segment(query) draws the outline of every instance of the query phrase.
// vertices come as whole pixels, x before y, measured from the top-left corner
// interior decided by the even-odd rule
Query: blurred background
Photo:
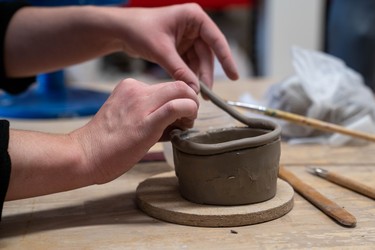
[[[324,0],[230,0],[200,0],[195,2],[201,5],[213,19],[226,36],[229,42],[240,72],[240,78],[255,77],[269,77],[276,80],[280,80],[292,74],[293,70],[291,60],[291,46],[296,45],[307,49],[324,50],[324,34],[326,27],[326,15],[328,3]],[[70,82],[94,82],[119,80],[125,77],[135,77],[141,80],[155,80],[168,78],[165,72],[156,65],[137,59],[133,59],[120,52],[87,62],[67,69],[67,73]],[[187,2],[191,1],[163,0],[157,1],[145,0],[130,0],[122,4],[123,7],[154,7]],[[224,73],[216,61],[215,74],[215,79],[225,78]]]
[[[195,2],[201,5],[213,19],[224,33],[229,41],[239,68],[241,78],[254,77],[266,77],[279,81],[293,74],[291,51],[291,46],[297,46],[305,49],[321,51],[331,54],[343,60],[350,67],[357,71],[364,77],[365,83],[374,90],[375,75],[373,68],[375,55],[375,1],[369,0],[360,0],[354,1],[344,0],[201,0]],[[95,82],[119,80],[125,77],[136,77],[144,80],[151,79],[155,80],[168,78],[163,70],[156,65],[141,60],[129,58],[124,53],[118,53],[110,55],[69,68],[65,72],[69,83],[80,82]],[[29,0],[30,4],[46,6],[77,4],[115,5],[126,8],[133,7],[155,7],[190,2],[185,0],[61,0],[57,1],[39,0]],[[221,68],[218,64],[215,70],[215,78],[219,79],[225,77]]]
[[[194,2],[199,4],[206,10],[219,26],[229,40],[240,71],[241,78],[252,77],[268,77],[277,81],[289,76],[293,73],[291,50],[291,46],[298,46],[306,49],[322,51],[342,59],[348,66],[361,74],[364,78],[365,82],[370,88],[375,89],[375,76],[373,68],[375,55],[375,1],[369,0],[359,0],[355,1],[347,0],[257,0],[202,0]],[[90,62],[84,66],[94,66],[94,72],[99,73],[95,68],[99,67],[105,74],[99,77],[116,77],[116,73],[129,73],[138,77],[164,77],[163,73],[154,65],[137,60],[132,60],[120,54],[108,56],[98,62]],[[154,7],[187,2],[191,1],[164,0],[129,0],[123,7]],[[217,66],[215,77],[220,78],[224,77],[221,67]],[[89,82],[93,72],[89,71],[87,75],[78,74]]]
[[[336,56],[362,76],[366,85],[375,91],[375,74],[373,69],[375,54],[375,1],[371,0],[268,0],[201,0],[196,2],[212,17],[229,41],[233,55],[238,66],[241,79],[258,78],[267,78],[274,82],[280,82],[294,74],[291,49],[295,46],[314,51],[321,51]],[[29,104],[32,97],[33,102],[39,102],[43,96],[52,96],[45,93],[53,89],[64,93],[61,99],[55,102],[58,109],[68,103],[76,102],[76,109],[83,109],[83,99],[78,94],[85,93],[89,97],[87,103],[88,108],[82,111],[56,111],[57,115],[36,115],[36,117],[65,117],[79,115],[85,115],[94,113],[106,99],[107,95],[100,97],[95,93],[66,89],[65,86],[84,85],[103,83],[113,83],[125,78],[130,77],[146,82],[158,82],[171,79],[164,70],[157,65],[138,59],[131,58],[123,53],[115,53],[64,69],[60,72],[51,79],[56,83],[52,89],[51,84],[43,79],[43,86],[38,80],[36,84],[40,93],[32,93],[28,96],[12,99],[12,105],[8,105],[12,110],[5,110],[5,117],[9,114],[14,114],[14,106],[19,104],[19,110],[25,110],[24,100]],[[191,2],[182,0],[63,0],[56,1],[40,0],[28,0],[32,5],[43,6],[69,5],[74,4],[84,5],[88,4],[117,6],[121,8],[144,7],[156,7]],[[227,79],[219,63],[215,60],[215,80]],[[35,109],[49,106],[41,102]],[[9,108],[1,104],[1,110]],[[71,98],[65,93],[74,94]],[[6,103],[11,103],[7,96]]]

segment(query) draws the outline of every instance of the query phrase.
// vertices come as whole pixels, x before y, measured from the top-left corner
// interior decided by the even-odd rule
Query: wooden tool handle
[[[369,141],[375,142],[375,135],[359,131],[348,129],[342,126],[327,122],[316,119],[303,116],[296,114],[274,109],[267,109],[265,112],[266,115],[272,116],[286,120],[295,123],[312,127],[324,131],[338,133],[357,138],[363,139]]]
[[[279,177],[283,179],[289,183],[296,191],[329,216],[341,224],[348,227],[356,227],[356,218],[351,214],[341,207],[332,201],[327,198],[310,186],[301,181],[301,180],[292,173],[284,168],[285,167],[280,167],[279,172]]]
[[[357,182],[345,177],[335,173],[331,172],[327,172],[325,178],[330,181],[354,191],[364,195],[370,198],[375,199],[375,189]]]

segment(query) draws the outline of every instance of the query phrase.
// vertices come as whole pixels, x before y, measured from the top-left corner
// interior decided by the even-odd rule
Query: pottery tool
[[[363,139],[369,141],[375,142],[375,135],[353,130],[348,129],[339,125],[312,118],[311,118],[296,114],[280,110],[268,108],[267,107],[251,104],[241,102],[229,101],[225,101],[230,105],[238,107],[243,108],[263,114],[268,116],[277,118],[301,125],[309,126],[322,131],[338,133],[357,138]]]
[[[356,218],[351,214],[343,208],[317,191],[312,187],[305,183],[297,177],[292,173],[284,168],[285,167],[280,166],[279,173],[279,177],[284,180],[288,182],[296,191],[330,217],[342,225],[349,227],[356,227]]]
[[[202,94],[206,96],[210,101],[227,113],[235,119],[250,127],[269,129],[271,132],[267,133],[264,137],[274,137],[275,134],[280,134],[281,130],[281,127],[277,124],[272,122],[272,123],[266,120],[259,119],[255,119],[245,115],[239,112],[235,109],[228,105],[227,102],[215,94],[212,90],[207,87],[204,83],[200,82],[200,86]]]
[[[375,199],[375,189],[353,180],[343,176],[336,173],[331,172],[321,168],[308,168],[309,172],[310,172],[316,175],[332,182],[339,185],[349,189],[358,193],[366,196],[370,198]]]

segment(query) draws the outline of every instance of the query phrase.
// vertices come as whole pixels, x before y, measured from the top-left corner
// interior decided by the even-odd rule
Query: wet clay
[[[205,84],[201,82],[200,85],[201,90],[202,94],[206,96],[208,98],[217,106],[227,113],[235,119],[250,127],[255,128],[261,128],[273,131],[273,133],[280,133],[281,128],[276,124],[268,120],[260,119],[256,119],[246,116],[234,109],[229,105],[222,99],[209,89]],[[269,135],[272,136],[274,135]]]
[[[279,134],[273,132],[273,137],[268,136],[273,131],[244,127],[234,127],[209,131],[204,134],[194,135],[194,133],[175,130],[172,133],[172,142],[174,154],[174,160],[176,175],[178,177],[180,194],[186,199],[192,202],[201,204],[222,205],[239,205],[255,203],[265,201],[275,196],[279,162],[280,156],[280,143]]]
[[[236,119],[247,125],[249,127],[237,127],[214,130],[198,135],[191,132],[173,131],[171,135],[173,148],[175,169],[179,182],[179,187],[181,195],[188,200],[196,203],[218,205],[240,205],[261,202],[272,198],[276,193],[276,186],[280,154],[280,126],[268,120],[250,118],[234,110],[201,82],[201,92],[215,104]]]
[[[178,181],[173,171],[162,173],[148,178],[138,185],[136,192],[136,202],[138,207],[147,214],[158,219],[170,222],[184,225],[210,227],[229,227],[250,225],[264,222],[278,218],[286,214],[292,209],[294,192],[292,187],[286,182],[280,179],[277,182],[277,191],[275,197],[267,201],[254,204],[234,206],[212,206],[199,204],[191,202],[181,197],[178,187]]]

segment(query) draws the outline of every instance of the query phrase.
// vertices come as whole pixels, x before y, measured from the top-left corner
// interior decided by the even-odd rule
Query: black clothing
[[[9,93],[14,94],[20,93],[25,90],[35,81],[35,77],[21,78],[10,78],[6,76],[4,61],[5,49],[5,37],[8,25],[12,17],[18,10],[26,5],[25,3],[12,1],[14,2],[1,2],[0,5],[0,88],[5,91]],[[1,215],[6,194],[8,189],[10,177],[11,169],[11,161],[10,157],[8,153],[9,133],[9,122],[5,120],[0,120],[0,221],[1,219]]]
[[[0,221],[1,219],[1,215],[6,194],[8,188],[11,170],[11,161],[8,153],[9,131],[9,122],[5,120],[0,120]]]
[[[35,80],[35,77],[21,78],[9,78],[6,76],[4,64],[4,54],[5,44],[4,40],[8,25],[12,17],[18,10],[27,4],[20,2],[7,2],[5,3],[0,3],[0,88],[9,93],[13,94],[17,94],[22,92],[28,88]]]

